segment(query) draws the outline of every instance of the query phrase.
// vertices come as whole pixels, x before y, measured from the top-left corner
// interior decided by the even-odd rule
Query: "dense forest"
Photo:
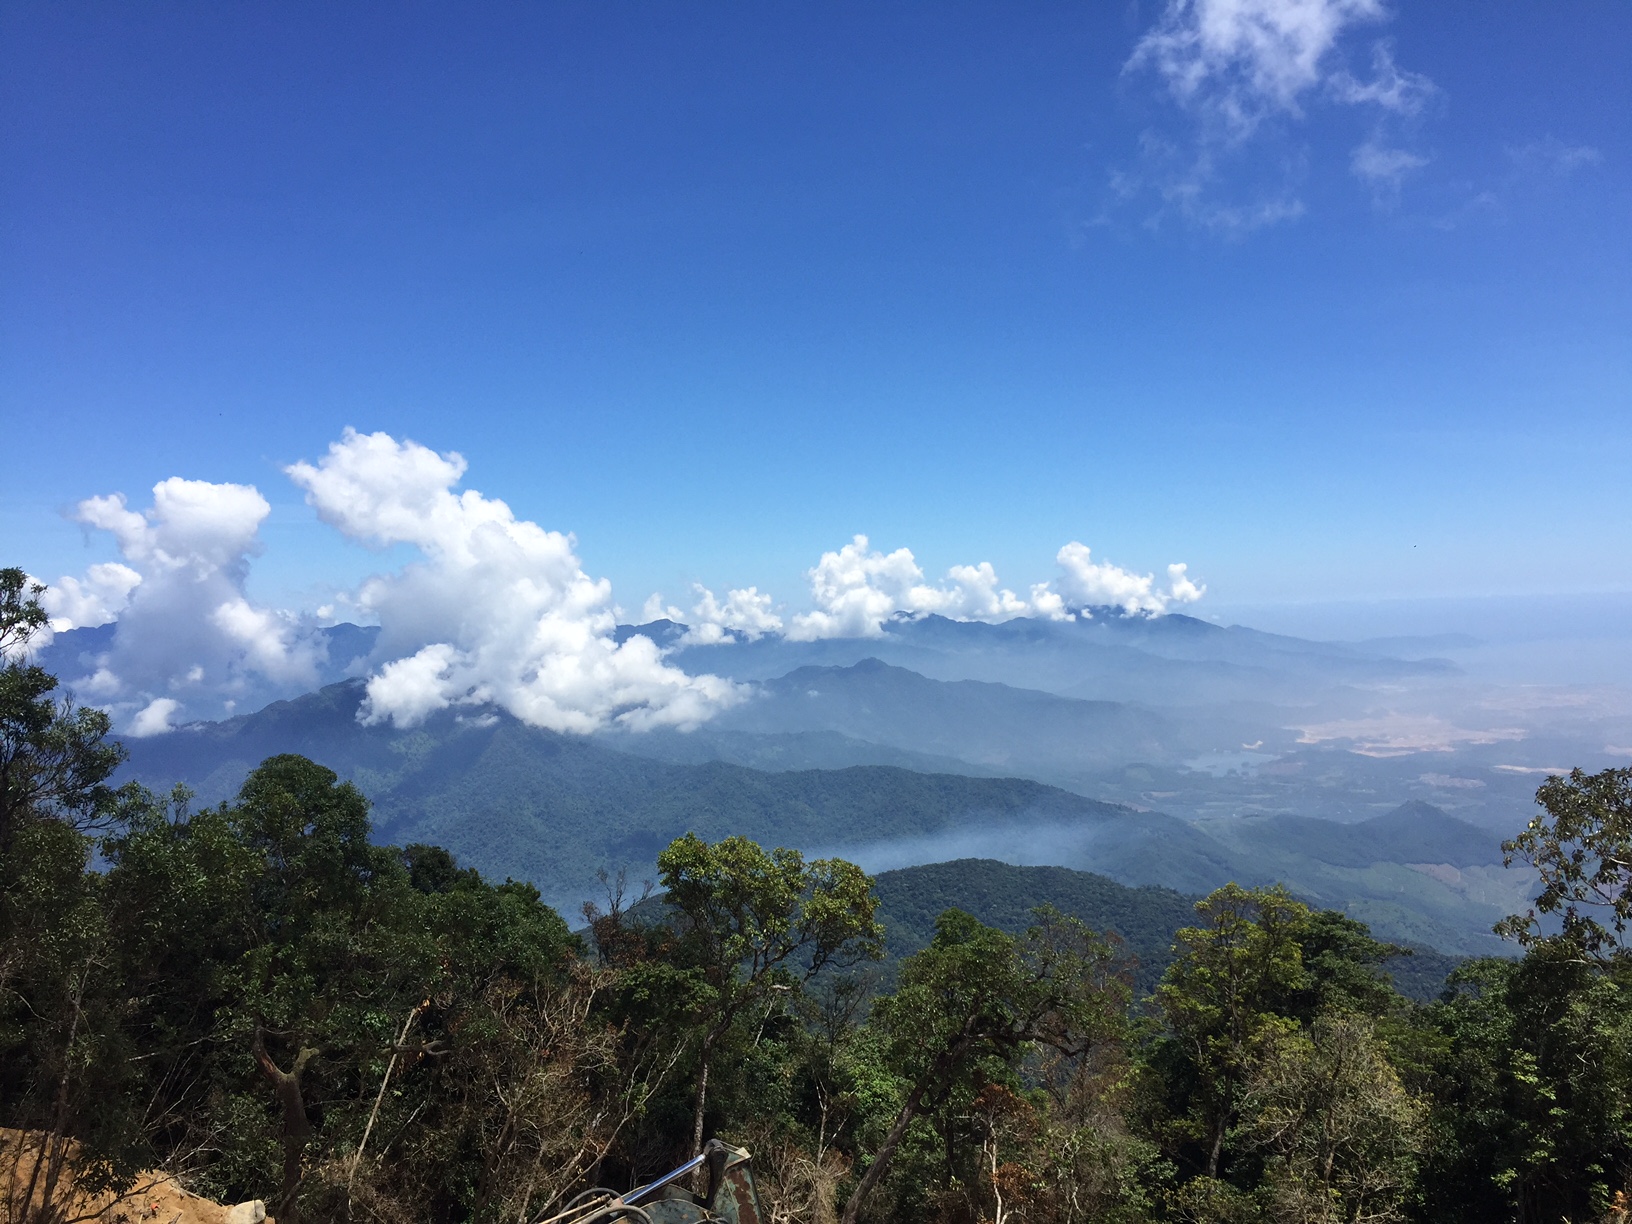
[[[1632,769],[1548,779],[1535,820],[1507,849],[1542,876],[1535,910],[1502,923],[1516,955],[1460,962],[1431,1002],[1405,997],[1385,970],[1403,954],[1342,913],[1310,908],[1282,888],[1226,886],[1195,902],[1166,949],[1091,928],[1057,906],[994,926],[952,906],[929,918],[929,876],[892,895],[915,934],[884,974],[887,905],[859,867],[734,838],[680,837],[659,856],[659,902],[606,880],[606,901],[567,922],[528,883],[488,881],[437,846],[376,844],[365,795],[304,756],[277,755],[254,769],[232,802],[194,808],[187,794],[110,784],[122,758],[105,713],[68,702],[27,650],[45,619],[23,573],[0,570],[0,1126],[34,1157],[5,1207],[15,1223],[56,1221],[44,1202],[61,1183],[124,1185],[138,1169],[168,1168],[216,1199],[266,1198],[278,1221],[535,1221],[588,1185],[630,1186],[678,1164],[714,1135],[749,1148],[771,1220],[1078,1224],[1089,1221],[1626,1221],[1632,1179]],[[1140,913],[1174,909],[1177,897],[1149,894]]]

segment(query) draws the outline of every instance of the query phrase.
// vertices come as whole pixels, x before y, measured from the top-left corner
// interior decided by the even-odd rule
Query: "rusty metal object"
[[[763,1224],[764,1219],[753,1180],[750,1153],[717,1140],[709,1140],[703,1153],[656,1180],[624,1194],[599,1188],[581,1193],[556,1214],[541,1220],[536,1224],[680,1224]],[[707,1169],[709,1193],[701,1197],[684,1188],[684,1178],[700,1167]]]

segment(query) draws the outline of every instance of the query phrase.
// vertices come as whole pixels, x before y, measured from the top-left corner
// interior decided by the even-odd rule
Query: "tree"
[[[8,854],[19,821],[56,817],[84,830],[112,822],[121,805],[135,801],[134,790],[116,791],[107,781],[126,757],[122,745],[105,739],[112,725],[106,713],[52,697],[58,680],[44,669],[28,661],[31,642],[48,621],[38,598],[46,588],[30,581],[20,568],[0,569],[0,731],[0,857]]]
[[[1496,931],[1528,948],[1545,938],[1541,915],[1560,920],[1559,939],[1582,955],[1602,960],[1632,955],[1625,938],[1632,915],[1632,768],[1608,769],[1590,776],[1577,767],[1567,777],[1551,776],[1538,790],[1536,798],[1542,810],[1516,838],[1503,844],[1505,863],[1521,859],[1539,871],[1543,887],[1527,914],[1510,916],[1497,925]]]
[[[1412,1186],[1422,1142],[1424,1105],[1404,1088],[1368,1018],[1353,1014],[1320,1014],[1308,1029],[1279,1038],[1251,1073],[1242,1102],[1248,1144],[1272,1156],[1261,1192],[1269,1219],[1294,1224],[1342,1224],[1353,1220],[1377,1224],[1403,1219],[1404,1200]]]
[[[15,1224],[54,1221],[60,1195],[74,1187],[117,1185],[139,1166],[134,1155],[140,1139],[140,1093],[135,1091],[136,1053],[120,1027],[125,999],[96,873],[87,870],[89,844],[79,832],[57,821],[26,821],[17,829],[0,874],[0,925],[5,933],[0,966],[0,1125],[19,1129],[16,1152],[32,1148],[28,1177],[8,1187],[19,1192],[3,1216]]]
[[[1425,1010],[1420,1021],[1438,1040],[1426,1079],[1434,1101],[1428,1123],[1431,1138],[1419,1182],[1420,1218],[1438,1224],[1479,1224],[1492,1219],[1531,1224],[1564,1220],[1608,1220],[1616,1194],[1632,1191],[1632,968],[1624,960],[1606,969],[1560,940],[1542,940],[1520,960],[1488,959],[1469,962],[1452,974],[1449,998]]]
[[[1199,1147],[1200,1172],[1209,1180],[1220,1177],[1226,1138],[1237,1119],[1240,1094],[1252,1065],[1276,1038],[1296,1029],[1297,1021],[1288,1015],[1299,993],[1308,988],[1298,936],[1310,913],[1280,887],[1249,891],[1231,883],[1195,904],[1202,925],[1177,931],[1174,943],[1179,952],[1154,996],[1167,1033],[1153,1060],[1167,1082],[1175,1117],[1167,1128],[1174,1137]]]
[[[701,1018],[691,1144],[693,1155],[702,1151],[710,1065],[718,1044],[739,1020],[779,994],[791,994],[828,967],[847,968],[882,954],[871,879],[854,864],[835,858],[806,863],[798,851],[778,848],[769,854],[746,837],[730,837],[711,845],[691,834],[674,841],[658,858],[660,878],[677,925],[678,960],[693,972]]]
[[[1293,936],[1298,944],[1304,982],[1291,998],[1288,1012],[1307,1026],[1324,1013],[1350,1013],[1379,1018],[1400,1012],[1405,1003],[1380,965],[1394,957],[1411,954],[1409,949],[1375,940],[1365,924],[1336,911],[1311,911],[1294,925]]]
[[[111,955],[109,927],[101,910],[99,877],[87,870],[93,848],[90,830],[129,816],[151,800],[139,787],[112,788],[107,781],[123,760],[123,748],[106,740],[108,716],[55,697],[57,678],[30,661],[31,646],[48,621],[38,599],[45,589],[16,568],[0,569],[0,1103],[0,1122],[34,1130],[40,1149],[31,1171],[31,1185],[49,1205],[63,1179],[115,1179],[128,1168],[134,1120],[125,1094],[130,1059],[119,1028],[121,993]]]
[[[613,1143],[622,1122],[642,1104],[650,1067],[624,1065],[614,1031],[587,1015],[605,978],[575,964],[580,944],[530,884],[490,885],[435,846],[372,846],[365,801],[331,772],[297,756],[270,759],[247,780],[239,804],[190,812],[182,800],[147,812],[103,846],[110,866],[100,895],[118,946],[114,977],[129,995],[124,1022],[141,1080],[128,1091],[150,1123],[158,1164],[190,1166],[196,1185],[220,1198],[277,1197],[285,1219],[532,1219],[530,1208],[568,1186]]]
[[[1037,1043],[1074,1057],[1119,1034],[1128,998],[1112,943],[1051,910],[1038,910],[1039,923],[1019,940],[955,909],[941,914],[932,943],[902,964],[898,991],[875,1002],[870,1024],[879,1030],[887,1059],[907,1091],[868,1168],[845,1205],[843,1224],[855,1224],[870,1194],[884,1177],[915,1118],[947,1096],[984,1058],[1012,1063]]]
[[[187,792],[179,788],[164,802],[154,802],[131,813],[117,833],[99,844],[106,869],[100,876],[100,903],[112,933],[113,973],[126,997],[122,1021],[130,1043],[139,1052],[140,1084],[131,1088],[140,1103],[151,1161],[175,1169],[192,1169],[212,1153],[232,1146],[232,1137],[221,1135],[216,1095],[221,1089],[222,1032],[226,971],[245,954],[252,937],[250,889],[262,868],[260,856],[242,841],[225,806],[191,811]]]
[[[10,662],[25,653],[31,637],[48,624],[48,616],[38,600],[46,588],[41,584],[31,581],[21,567],[0,568],[0,660]]]
[[[438,971],[436,948],[424,925],[399,851],[371,844],[367,800],[349,783],[340,783],[334,772],[301,756],[271,757],[248,776],[228,817],[237,840],[256,857],[240,913],[242,952],[221,970],[219,985],[223,1034],[248,1061],[270,1098],[283,1164],[276,1216],[281,1221],[297,1220],[308,1146],[319,1131],[310,1106],[316,1094],[312,1081],[345,1082],[381,1048],[391,1049],[403,1017],[422,998]]]

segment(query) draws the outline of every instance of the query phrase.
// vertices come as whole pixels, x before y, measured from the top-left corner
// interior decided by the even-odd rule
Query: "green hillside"
[[[1489,931],[1502,916],[1525,909],[1534,885],[1533,874],[1521,867],[1504,868],[1498,837],[1424,803],[1413,802],[1371,820],[1350,824],[1286,815],[1207,821],[1200,827],[1230,850],[1245,883],[1282,882],[1313,905],[1341,910],[1397,941],[1428,945],[1462,955],[1505,955],[1512,949]]]
[[[1136,998],[1150,993],[1173,958],[1172,944],[1174,932],[1193,923],[1195,897],[1157,886],[1129,887],[1095,873],[1059,867],[1019,867],[993,860],[966,859],[883,872],[876,879],[880,919],[885,924],[888,958],[881,974],[885,983],[893,981],[894,963],[928,945],[937,915],[954,906],[999,929],[1018,935],[1033,923],[1033,909],[1047,904],[1097,930],[1116,932],[1133,962]],[[1384,965],[1402,994],[1425,1002],[1439,996],[1448,974],[1461,959],[1413,943],[1411,955],[1394,958]]]
[[[876,877],[881,921],[885,924],[887,949],[892,962],[925,948],[933,937],[935,919],[949,907],[961,908],[988,924],[1011,933],[1021,933],[1034,922],[1032,910],[1047,904],[1099,931],[1114,931],[1124,942],[1125,951],[1136,961],[1136,988],[1141,995],[1150,991],[1171,959],[1172,933],[1193,921],[1194,897],[1158,886],[1128,887],[1099,874],[1058,867],[1021,867],[987,859],[966,859],[883,872]]]
[[[301,752],[358,784],[372,798],[379,837],[398,843],[421,841],[443,845],[488,875],[532,880],[549,896],[568,902],[591,892],[596,870],[626,867],[638,878],[671,839],[690,830],[711,839],[735,833],[766,843],[848,853],[901,838],[930,838],[959,829],[1045,828],[1071,830],[1104,843],[1092,865],[1135,884],[1169,879],[1193,888],[1230,875],[1231,865],[1217,843],[1174,817],[1131,811],[1026,780],[923,773],[886,766],[769,772],[723,763],[677,764],[614,751],[595,741],[531,728],[503,714],[468,719],[446,713],[411,731],[357,723],[361,686],[343,683],[244,717],[132,743],[129,775],[160,788],[184,781],[206,802],[228,797],[255,763],[279,752]]]

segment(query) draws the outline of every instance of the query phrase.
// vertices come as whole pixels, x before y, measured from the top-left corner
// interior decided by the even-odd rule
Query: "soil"
[[[80,1192],[75,1186],[59,1187],[55,1205],[64,1224],[253,1224],[260,1220],[275,1224],[252,1204],[228,1206],[189,1193],[168,1173],[142,1172],[129,1190],[121,1194]],[[10,1224],[23,1216],[21,1199],[39,1155],[39,1134],[0,1128],[0,1224]],[[34,1205],[37,1213],[40,1204],[37,1190]]]

